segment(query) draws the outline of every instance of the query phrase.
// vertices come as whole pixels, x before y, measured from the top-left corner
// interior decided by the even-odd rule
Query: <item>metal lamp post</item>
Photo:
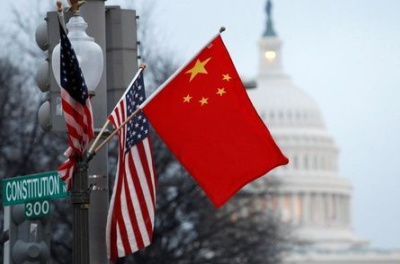
[[[90,191],[88,188],[88,163],[85,155],[77,158],[77,166],[72,179],[71,202],[73,209],[73,227],[72,258],[72,263],[77,264],[89,264],[90,259],[89,252],[89,215]],[[87,86],[91,95],[94,96],[96,87],[99,83],[102,76],[103,66],[103,53],[101,47],[95,43],[93,38],[89,37],[86,33],[87,24],[79,14],[79,10],[75,8],[74,15],[67,25],[69,39],[75,52]],[[52,67],[55,78],[60,87],[60,43],[53,49],[52,62]]]

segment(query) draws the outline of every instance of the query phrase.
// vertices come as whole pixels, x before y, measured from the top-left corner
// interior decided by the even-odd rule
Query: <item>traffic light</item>
[[[46,58],[39,66],[35,78],[37,85],[42,92],[47,94],[46,99],[40,107],[38,112],[39,122],[42,128],[46,131],[63,132],[67,131],[64,119],[62,115],[61,99],[60,94],[60,89],[56,82],[54,75],[52,72],[51,61],[53,49],[59,42],[58,14],[54,10],[53,12],[48,12],[46,17],[42,23],[37,27],[35,35],[36,41],[40,49],[46,52]]]
[[[48,217],[42,218],[35,220],[28,220],[25,215],[25,204],[9,207],[9,215],[5,215],[8,219],[6,220],[8,225],[9,239],[7,247],[5,247],[5,253],[4,255],[8,257],[8,262],[3,262],[6,264],[51,264],[50,251],[50,221]]]
[[[50,84],[49,71],[50,67],[49,66],[49,61],[47,57],[46,60],[42,62],[38,68],[35,78],[37,85],[41,91],[45,93],[49,92]],[[50,103],[46,100],[41,106],[38,113],[39,117],[39,122],[42,128],[46,131],[51,129],[50,110]],[[47,50],[48,46],[47,33],[47,22],[43,21],[37,28],[35,35],[36,41],[39,47],[43,50]]]

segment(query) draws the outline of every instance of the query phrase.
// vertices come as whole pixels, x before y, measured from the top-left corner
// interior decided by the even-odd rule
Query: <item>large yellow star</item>
[[[183,103],[190,103],[190,100],[193,98],[188,94],[187,96],[183,97]]]
[[[203,98],[199,101],[201,105],[202,106],[206,104],[208,104],[208,98],[201,97]]]
[[[202,74],[208,74],[207,70],[205,69],[205,65],[208,63],[211,58],[211,57],[203,61],[197,60],[196,63],[193,68],[192,68],[186,72],[186,74],[190,73],[191,74],[189,82],[190,81],[191,81],[195,78],[197,74],[201,73]]]
[[[225,88],[217,88],[218,90],[216,94],[220,95],[221,96],[222,96],[226,93]]]
[[[223,74],[223,79],[222,80],[230,81],[230,79],[233,78],[228,75],[230,74]]]

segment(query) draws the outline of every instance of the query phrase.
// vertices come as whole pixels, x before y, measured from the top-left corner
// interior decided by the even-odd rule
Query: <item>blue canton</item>
[[[145,139],[149,134],[149,126],[148,122],[143,113],[140,113],[127,124],[126,142],[126,146],[125,153],[129,152],[131,148],[141,141]],[[144,102],[145,98],[145,91],[143,77],[142,72],[141,72],[126,94],[126,116],[129,117],[136,109],[140,104]]]
[[[61,64],[60,69],[61,85],[69,94],[71,97],[84,106],[88,97],[88,90],[81,70],[75,53],[67,36],[64,30],[60,24],[61,45],[60,43],[61,57]]]

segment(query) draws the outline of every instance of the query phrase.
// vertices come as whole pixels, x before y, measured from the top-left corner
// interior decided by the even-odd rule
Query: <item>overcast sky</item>
[[[340,150],[340,173],[351,180],[354,186],[353,201],[353,225],[357,234],[371,241],[373,246],[384,248],[400,248],[400,112],[400,27],[400,0],[384,0],[380,1],[364,0],[274,0],[273,17],[276,31],[283,42],[283,62],[286,73],[290,75],[295,83],[315,99],[321,109],[328,129]],[[155,30],[159,33],[163,40],[181,61],[186,61],[214,35],[222,25],[228,29],[223,34],[223,38],[238,70],[241,75],[250,78],[256,78],[258,66],[257,43],[265,27],[265,0],[170,0],[168,1],[153,1],[152,12],[155,23]],[[138,14],[144,18],[147,14],[140,6],[149,1],[143,1],[138,7]],[[106,5],[121,4],[122,0],[107,0]],[[8,8],[2,8],[0,12],[5,12]]]

